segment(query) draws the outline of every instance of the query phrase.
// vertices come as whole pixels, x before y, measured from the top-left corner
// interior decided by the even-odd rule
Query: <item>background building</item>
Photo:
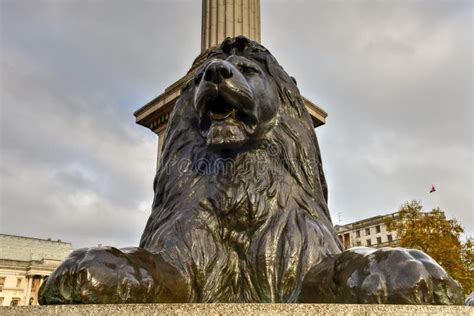
[[[38,304],[37,297],[39,288],[45,277],[49,275],[69,254],[72,250],[71,244],[60,240],[54,241],[50,239],[41,239],[10,235],[0,234],[0,306]]]
[[[372,217],[355,222],[344,225],[335,225],[336,231],[340,240],[346,249],[353,247],[362,246],[375,247],[398,246],[398,239],[396,231],[388,231],[385,221],[389,218],[398,218],[400,213],[396,212],[391,214]]]

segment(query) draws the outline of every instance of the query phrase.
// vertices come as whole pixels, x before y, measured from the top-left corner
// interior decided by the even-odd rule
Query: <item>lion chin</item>
[[[248,138],[248,134],[245,127],[244,123],[236,117],[236,110],[232,109],[229,113],[210,112],[207,113],[209,117],[209,127],[202,130],[203,134],[206,140],[207,145],[213,148],[237,148],[244,144]]]

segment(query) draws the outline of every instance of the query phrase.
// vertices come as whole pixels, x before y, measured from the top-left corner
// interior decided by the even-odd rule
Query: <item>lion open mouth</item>
[[[222,98],[216,98],[214,102],[211,102],[211,103],[208,108],[208,112],[207,112],[211,121],[222,121],[228,119],[226,118],[231,118],[236,119],[236,109],[229,105],[224,102],[223,102]]]
[[[255,127],[255,120],[250,116],[231,104],[224,97],[218,96],[207,103],[202,112],[200,122],[201,133],[206,139],[207,144],[213,146],[228,147],[241,145],[253,131]]]

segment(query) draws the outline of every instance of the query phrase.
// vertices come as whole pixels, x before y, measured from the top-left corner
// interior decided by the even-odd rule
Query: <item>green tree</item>
[[[396,230],[401,247],[417,249],[423,251],[429,255],[435,260],[447,271],[449,275],[459,281],[463,288],[465,293],[468,294],[474,291],[474,261],[473,238],[468,238],[464,243],[461,239],[461,235],[464,231],[463,227],[454,219],[447,219],[442,211],[438,207],[429,212],[424,212],[423,207],[420,201],[413,200],[404,204],[400,209],[398,218],[391,218],[386,221],[389,230]]]

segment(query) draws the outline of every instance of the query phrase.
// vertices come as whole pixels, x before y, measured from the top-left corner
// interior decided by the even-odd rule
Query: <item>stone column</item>
[[[244,35],[250,39],[261,42],[260,15],[260,0],[202,0],[202,31],[201,50],[203,51],[217,45],[227,37],[232,37],[240,35]]]
[[[29,275],[28,277],[27,275],[28,283],[27,282],[26,296],[25,305],[27,305],[29,304],[29,300],[31,296],[32,285],[33,275]]]

